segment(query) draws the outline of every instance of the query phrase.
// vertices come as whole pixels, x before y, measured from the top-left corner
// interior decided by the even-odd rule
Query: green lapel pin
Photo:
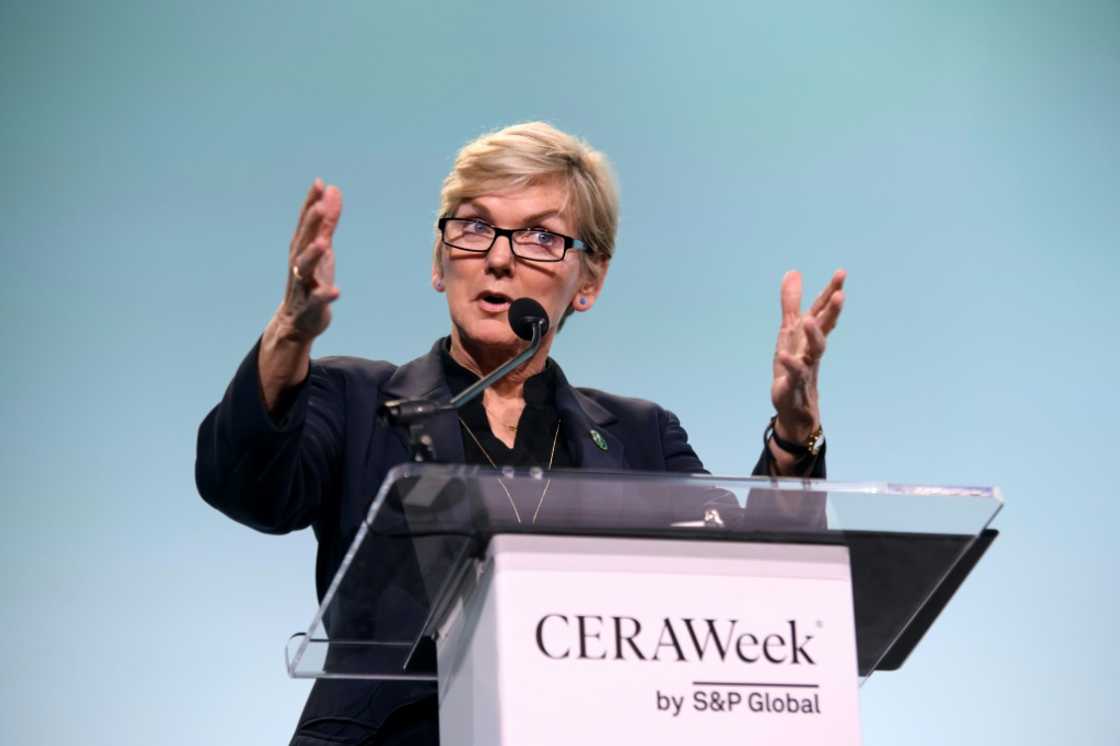
[[[608,450],[608,445],[604,437],[597,430],[591,429],[589,432],[591,438],[597,447],[604,452]]]

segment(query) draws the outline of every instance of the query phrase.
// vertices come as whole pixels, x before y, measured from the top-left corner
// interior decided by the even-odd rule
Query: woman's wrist
[[[278,311],[267,325],[261,340],[258,356],[258,367],[262,395],[267,409],[271,412],[275,409],[284,392],[299,385],[306,379],[309,370],[311,343]]]
[[[767,424],[763,435],[764,448],[769,457],[769,470],[772,476],[796,476],[803,477],[813,473],[819,459],[824,453],[825,443],[823,432],[819,424],[802,439],[794,440],[779,433],[778,416],[773,416]]]
[[[779,414],[772,419],[772,426],[775,434],[783,441],[801,444],[806,444],[814,434],[821,429],[819,418],[809,414],[796,418]]]

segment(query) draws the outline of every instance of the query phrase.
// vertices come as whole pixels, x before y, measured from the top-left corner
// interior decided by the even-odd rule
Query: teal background
[[[1120,264],[1120,6],[1115,1],[876,3],[839,3],[232,3],[4,3],[0,8],[3,399],[0,441],[3,667],[0,742],[14,744],[286,743],[309,687],[284,676],[282,646],[314,611],[312,536],[263,537],[206,507],[193,489],[194,433],[281,298],[288,240],[306,184],[318,174],[342,187],[346,204],[336,243],[341,301],[316,351],[407,361],[448,328],[444,300],[429,289],[430,232],[440,183],[458,147],[478,133],[538,117],[585,137],[614,160],[624,203],[618,252],[600,305],[568,326],[553,351],[575,383],[653,399],[678,413],[713,472],[749,473],[769,411],[768,390],[781,273],[797,266],[814,293],[838,265],[849,270],[848,303],[825,360],[821,390],[833,478],[1001,486],[1007,496],[1001,539],[903,670],[873,678],[861,693],[866,744],[1117,744],[1117,646],[1116,314]]]

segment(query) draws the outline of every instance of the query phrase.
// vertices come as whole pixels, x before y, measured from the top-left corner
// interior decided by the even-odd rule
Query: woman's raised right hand
[[[285,391],[300,384],[308,374],[312,341],[328,328],[331,317],[331,305],[341,294],[334,284],[334,268],[333,235],[341,214],[341,192],[337,187],[325,185],[321,179],[315,179],[301,210],[299,220],[289,248],[286,287],[283,300],[264,332],[259,349],[258,364],[262,396],[269,411],[276,415]]]
[[[300,213],[299,220],[289,248],[287,282],[284,299],[278,312],[288,334],[301,341],[309,343],[326,330],[330,323],[331,313],[330,305],[339,297],[340,291],[334,284],[334,268],[333,235],[341,214],[342,201],[340,189],[332,185],[326,185],[318,177],[312,184]]]

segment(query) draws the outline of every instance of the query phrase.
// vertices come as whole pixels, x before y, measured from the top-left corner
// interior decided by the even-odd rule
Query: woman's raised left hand
[[[806,313],[801,312],[802,280],[801,273],[793,269],[783,276],[780,292],[782,315],[773,364],[772,402],[777,414],[775,426],[781,438],[798,443],[805,443],[820,425],[818,378],[820,363],[826,348],[827,337],[835,327],[844,303],[843,285],[846,277],[845,271],[839,268]]]

